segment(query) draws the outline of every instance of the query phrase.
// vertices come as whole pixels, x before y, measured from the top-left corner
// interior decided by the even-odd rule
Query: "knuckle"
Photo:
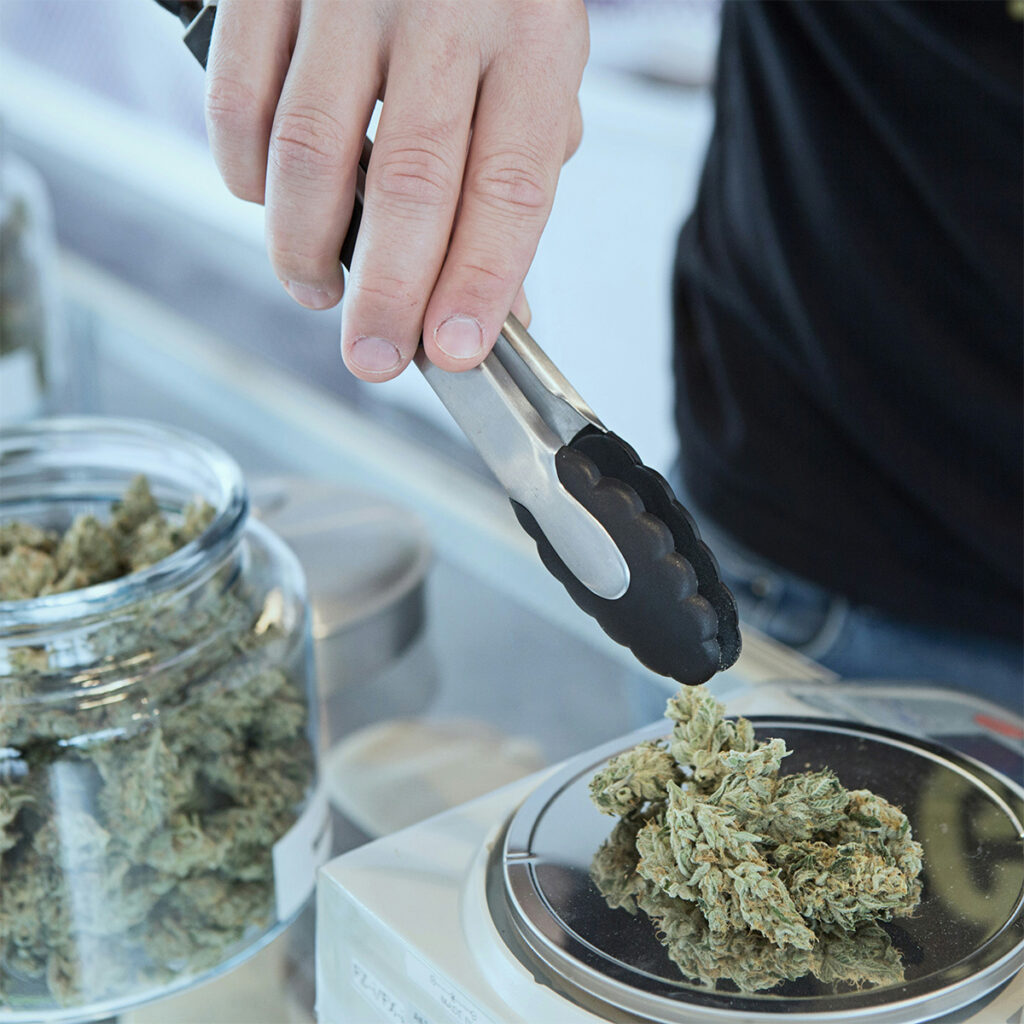
[[[385,273],[361,274],[355,285],[355,292],[359,297],[358,301],[361,308],[371,307],[375,310],[385,310],[400,314],[409,312],[418,308],[422,303],[422,299],[407,279]]]
[[[323,248],[310,245],[303,245],[296,239],[270,236],[267,246],[268,256],[278,276],[282,279],[313,285],[317,285],[323,281],[337,262],[337,254]]]
[[[285,110],[278,115],[272,131],[269,158],[274,167],[284,175],[303,180],[318,180],[330,175],[341,161],[343,150],[343,138],[337,121],[324,111],[310,107]]]
[[[522,150],[495,153],[482,158],[471,185],[472,195],[487,205],[530,220],[547,213],[555,187],[549,174],[537,156]]]
[[[474,302],[485,305],[490,305],[509,292],[513,272],[510,262],[491,257],[485,258],[481,256],[475,259],[470,259],[460,266],[460,291]]]
[[[233,76],[215,73],[211,75],[208,81],[205,99],[205,110],[207,121],[211,129],[219,134],[234,135],[251,130],[261,114],[261,104],[258,96],[252,88]]]
[[[455,174],[452,161],[440,152],[436,144],[431,145],[427,139],[412,137],[388,148],[381,156],[375,177],[375,187],[383,197],[403,207],[428,207],[432,209],[446,205],[453,191],[452,184]]]
[[[264,197],[264,178],[261,158],[264,154],[266,120],[262,112],[260,98],[248,85],[232,77],[221,75],[211,78],[205,100],[205,116],[218,167],[229,191],[238,198],[254,202],[262,202]]]
[[[549,50],[552,45],[557,45],[560,64],[565,68],[569,65],[583,67],[589,54],[589,31],[586,10],[583,0],[545,0],[541,3],[531,0],[520,0],[511,7],[518,30],[516,34],[538,44],[542,51]]]

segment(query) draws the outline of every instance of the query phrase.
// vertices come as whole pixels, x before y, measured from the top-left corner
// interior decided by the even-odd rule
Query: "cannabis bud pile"
[[[24,1011],[54,1005],[82,1005],[148,991],[219,964],[276,921],[272,848],[297,820],[314,780],[302,608],[290,610],[267,550],[250,537],[243,548],[205,567],[176,589],[143,596],[100,616],[89,614],[33,636],[29,644],[16,633],[0,634],[0,1005]],[[177,514],[162,512],[140,476],[104,522],[91,515],[78,516],[62,533],[19,521],[0,526],[0,600],[23,601],[109,581],[156,563],[202,533],[215,513],[206,503],[193,503]]]
[[[899,809],[867,790],[847,791],[830,769],[780,776],[781,761],[790,753],[782,739],[756,740],[749,720],[725,720],[722,705],[702,687],[692,687],[669,699],[666,712],[674,727],[667,741],[647,741],[614,757],[591,781],[591,799],[601,811],[621,819],[594,859],[590,875],[610,906],[645,912],[655,923],[660,939],[683,974],[707,986],[727,978],[743,991],[758,991],[811,972],[825,982],[845,981],[853,985],[896,983],[903,979],[902,965],[885,932],[875,922],[912,914],[920,899],[921,846],[912,839],[909,821]]]
[[[146,478],[140,475],[134,478],[121,501],[114,506],[110,522],[104,525],[93,515],[79,515],[63,535],[17,520],[0,524],[0,601],[24,600],[78,589],[114,579],[155,564],[201,534],[213,519],[214,509],[206,502],[194,502],[187,506],[181,521],[173,522],[162,513],[152,495]]]

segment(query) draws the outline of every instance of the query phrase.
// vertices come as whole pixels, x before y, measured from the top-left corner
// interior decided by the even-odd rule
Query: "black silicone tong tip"
[[[576,579],[555,552],[529,511],[513,502],[518,520],[536,542],[544,566],[563,584],[577,605],[594,618],[610,637],[625,646],[649,669],[688,685],[700,684],[736,662],[742,645],[734,599],[721,580],[713,555],[702,541],[691,516],[677,500],[669,485],[657,472],[643,465],[630,446],[613,434],[585,431],[556,455],[556,467],[561,484],[604,525],[629,564],[631,580],[627,593],[615,601],[598,597]]]

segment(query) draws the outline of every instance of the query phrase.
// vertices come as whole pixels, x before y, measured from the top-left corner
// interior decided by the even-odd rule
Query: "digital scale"
[[[869,788],[902,807],[924,849],[923,897],[913,916],[882,924],[903,963],[904,981],[876,987],[827,984],[810,975],[757,993],[743,993],[729,981],[705,987],[684,977],[667,955],[645,915],[609,908],[589,877],[589,862],[614,823],[589,803],[588,780],[609,757],[641,740],[667,735],[670,725],[662,721],[335,859],[321,871],[318,888],[317,1011],[321,1024],[387,1021],[396,1024],[591,1024],[601,1021],[656,1022],[822,1022],[1021,1024],[1024,1007],[1024,792],[1019,783],[1024,765],[1024,721],[989,703],[944,690],[872,684],[768,684],[746,689],[725,702],[728,713],[753,716],[759,737],[781,736],[793,752],[782,771],[832,767],[847,788]]]

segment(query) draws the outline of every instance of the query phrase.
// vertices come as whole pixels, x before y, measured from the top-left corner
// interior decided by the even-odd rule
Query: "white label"
[[[386,1018],[396,1024],[411,1024],[402,1002],[380,979],[361,963],[353,958],[351,965],[353,986],[366,1000]]]
[[[451,1020],[457,1024],[494,1024],[493,1019],[481,1010],[446,978],[441,974],[412,954],[406,953],[406,968],[410,978],[433,995],[436,1000],[443,1006]]]
[[[389,989],[387,985],[359,961],[353,958],[351,962],[352,981],[355,989],[386,1018],[397,1024],[431,1024],[430,1020],[424,1013],[405,1003]]]
[[[272,852],[277,916],[279,920],[286,921],[299,911],[315,888],[317,869],[328,860],[331,844],[331,823],[325,792],[319,787],[305,809],[292,827],[273,845]]]
[[[0,419],[7,421],[24,420],[41,412],[41,392],[36,373],[35,356],[29,349],[21,348],[0,357]]]

